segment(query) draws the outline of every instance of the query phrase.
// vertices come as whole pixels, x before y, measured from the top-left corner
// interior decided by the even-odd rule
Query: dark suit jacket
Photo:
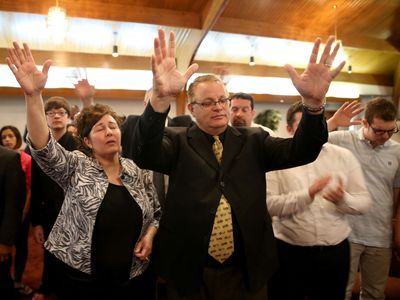
[[[26,193],[25,176],[21,164],[20,156],[17,152],[9,150],[1,146],[0,147],[0,244],[11,246],[14,244],[18,227],[21,221],[22,213],[25,201]]]
[[[137,122],[140,116],[136,115],[129,115],[125,121],[122,125],[122,138],[121,142],[122,148],[122,157],[129,157],[132,152],[131,145],[132,147],[131,138],[133,133]],[[159,202],[162,208],[164,207],[165,199],[165,191],[164,174],[157,172],[153,172],[153,183],[156,189]],[[168,117],[167,122],[167,127],[191,127],[194,123],[192,119],[189,115],[181,115],[173,118]]]
[[[266,190],[265,171],[292,167],[311,162],[317,157],[322,146],[327,140],[326,120],[321,116],[313,116],[304,111],[299,127],[293,139],[272,138],[260,128],[238,128],[228,127],[225,133],[224,148],[221,167],[217,162],[212,151],[211,144],[206,135],[195,125],[188,128],[167,128],[163,131],[166,114],[157,113],[148,105],[145,111],[138,121],[135,131],[131,138],[131,156],[140,167],[164,173],[169,175],[169,188],[163,213],[153,251],[153,259],[159,273],[182,294],[191,294],[199,288],[215,214],[222,193],[227,197],[237,221],[243,243],[245,257],[241,258],[244,268],[245,277],[251,290],[256,290],[266,284],[269,277],[278,265],[271,222],[266,206]]]

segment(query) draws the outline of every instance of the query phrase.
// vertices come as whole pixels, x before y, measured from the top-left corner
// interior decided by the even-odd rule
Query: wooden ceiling
[[[376,84],[394,86],[395,95],[400,95],[400,0],[250,0],[58,0],[59,5],[65,8],[69,17],[73,17],[150,24],[188,29],[178,51],[178,66],[182,69],[187,67],[192,61],[196,61],[196,52],[209,31],[241,34],[251,36],[279,38],[312,42],[317,37],[325,39],[336,32],[351,57],[351,62],[354,72],[350,75],[344,71],[341,75],[342,81]],[[285,76],[276,66],[264,65],[253,68],[244,63],[229,63],[229,57],[223,61],[200,62],[200,71],[210,72],[212,65],[225,65],[233,74],[248,75],[277,74]],[[1,0],[0,11],[47,14],[48,8],[55,5],[56,0]],[[100,66],[104,53],[79,54],[71,53],[64,49],[65,65]],[[122,65],[131,67],[137,64],[144,65],[149,56],[145,55],[141,57],[126,57]],[[52,57],[58,54],[47,49],[41,52],[43,56]],[[0,44],[0,55],[4,56],[6,46]],[[119,66],[110,61],[108,66],[121,68],[121,60]],[[6,32],[6,28],[0,30]]]

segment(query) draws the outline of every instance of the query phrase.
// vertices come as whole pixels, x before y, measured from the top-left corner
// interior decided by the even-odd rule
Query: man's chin
[[[234,121],[233,123],[232,121],[232,126],[237,127],[246,127],[246,123],[244,122],[238,121]]]

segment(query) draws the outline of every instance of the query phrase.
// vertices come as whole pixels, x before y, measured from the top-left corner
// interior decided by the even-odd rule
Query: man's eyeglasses
[[[370,128],[373,130],[374,134],[379,135],[384,135],[386,132],[388,135],[392,135],[398,132],[399,132],[399,128],[397,126],[394,128],[389,130],[377,129],[373,127],[370,124]]]
[[[55,117],[53,116],[60,115],[58,116],[63,117],[68,113],[65,111],[49,111],[45,113],[47,114],[46,115],[50,117]]]
[[[202,108],[207,109],[217,105],[218,104],[220,104],[222,106],[226,105],[232,99],[228,97],[229,98],[222,98],[216,101],[212,100],[209,99],[202,102],[198,102],[194,101],[190,103],[195,104],[196,104],[201,106]]]

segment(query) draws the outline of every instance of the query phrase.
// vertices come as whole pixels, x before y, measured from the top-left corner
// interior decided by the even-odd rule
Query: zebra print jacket
[[[32,156],[44,172],[63,188],[65,197],[62,207],[45,245],[46,249],[59,259],[68,265],[84,273],[91,274],[91,254],[92,236],[98,210],[108,188],[108,179],[103,169],[96,159],[87,156],[79,151],[66,151],[51,135],[48,144],[42,149],[34,150],[30,144]],[[150,225],[158,226],[161,215],[160,207],[152,180],[152,171],[143,170],[136,166],[132,160],[120,158],[122,169],[120,176],[122,182],[142,210],[143,222],[140,238],[144,235]],[[132,248],[133,259],[131,269],[130,278],[140,275],[147,266],[147,262],[141,261],[134,256]]]

